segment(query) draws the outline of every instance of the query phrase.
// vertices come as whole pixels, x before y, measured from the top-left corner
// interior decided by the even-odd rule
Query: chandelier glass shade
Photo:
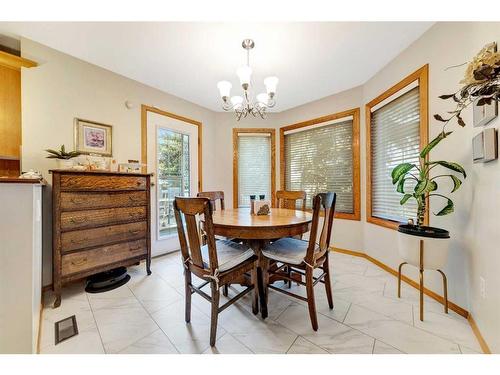
[[[266,93],[259,93],[253,100],[251,89],[252,68],[250,67],[249,58],[250,50],[254,48],[255,44],[253,40],[249,39],[245,39],[242,43],[242,47],[247,51],[247,60],[246,64],[238,68],[236,72],[243,90],[242,96],[230,96],[232,85],[229,81],[220,81],[217,85],[222,102],[222,107],[224,111],[235,111],[238,122],[242,117],[246,117],[250,114],[255,117],[259,116],[264,120],[267,109],[276,106],[275,97],[277,85],[279,81],[277,77],[271,76],[264,79],[264,84],[266,88]]]

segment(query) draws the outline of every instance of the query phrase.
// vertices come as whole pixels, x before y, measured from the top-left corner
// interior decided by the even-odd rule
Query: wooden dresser
[[[52,170],[53,218],[53,286],[56,297],[54,308],[61,304],[61,287],[64,283],[121,266],[130,266],[146,258],[146,272],[150,274],[151,253],[150,234],[150,174],[132,174],[113,172],[81,172],[66,170]]]

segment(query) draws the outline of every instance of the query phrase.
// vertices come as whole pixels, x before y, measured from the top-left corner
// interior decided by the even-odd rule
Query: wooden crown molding
[[[20,71],[22,67],[26,68],[30,68],[38,66],[36,62],[19,56],[13,55],[3,51],[0,51],[0,65],[8,68]]]

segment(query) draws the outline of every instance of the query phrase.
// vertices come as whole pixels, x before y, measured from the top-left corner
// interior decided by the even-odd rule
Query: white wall
[[[73,118],[78,117],[113,125],[113,157],[119,162],[125,162],[129,159],[140,159],[141,153],[140,148],[141,104],[151,105],[202,122],[203,126],[203,189],[215,189],[218,185],[214,171],[215,129],[215,113],[204,108],[72,57],[26,39],[21,39],[22,56],[39,62],[38,68],[22,69],[22,167],[24,171],[31,169],[39,170],[51,184],[51,177],[48,173],[49,169],[55,168],[54,160],[45,158],[44,148],[58,148],[62,143],[71,149],[73,145]],[[51,243],[51,191],[48,187],[45,192],[44,207],[44,247],[43,276],[44,286],[51,283],[52,248]],[[126,100],[132,101],[135,106],[129,110],[123,105]]]

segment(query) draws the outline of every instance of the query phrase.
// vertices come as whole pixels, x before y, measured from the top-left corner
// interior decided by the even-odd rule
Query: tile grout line
[[[306,336],[299,335],[299,337],[300,337],[311,344],[312,345],[317,347],[323,350],[329,354],[336,354],[331,352],[326,348],[325,348],[322,346],[314,343],[305,337]]]
[[[148,315],[153,322],[157,325],[158,329],[161,330],[171,344],[178,353],[179,354],[181,354],[179,350],[171,340],[168,336],[159,325],[142,303],[137,297],[131,288],[127,285],[128,288],[131,292],[134,297],[139,303],[144,310]],[[120,351],[122,351],[138,342],[148,336],[155,332],[155,331],[142,337],[131,344],[129,345],[125,348]],[[165,308],[178,301],[175,301],[171,303],[164,307]],[[158,310],[159,311],[162,309]]]
[[[298,339],[298,338],[302,336],[298,335],[297,336],[293,341],[286,351],[285,350],[285,354],[288,354],[289,351]]]
[[[99,326],[95,317],[94,311],[92,307],[92,305],[88,296],[88,292],[84,291],[87,301],[88,304],[92,314],[96,328],[98,332],[101,343],[104,353],[105,354],[107,354],[107,351],[104,345],[103,339],[100,331]]]
[[[374,353],[375,347],[376,339],[374,339],[372,349],[372,356]]]
[[[365,309],[369,311],[377,314],[382,315],[386,318],[390,319],[391,322],[398,322],[419,330],[440,339],[456,345],[460,345],[454,341],[432,333],[424,329],[420,328],[416,326],[413,326],[402,321],[387,316],[376,311],[370,309],[364,306],[362,306],[352,303],[358,307]],[[353,327],[346,323],[342,323],[349,327],[353,329],[357,330],[366,335],[372,337],[374,337],[364,332],[357,329],[357,328]],[[404,352],[404,351],[392,345],[389,346],[391,346],[398,350],[402,352]],[[381,341],[383,340],[378,340]]]

